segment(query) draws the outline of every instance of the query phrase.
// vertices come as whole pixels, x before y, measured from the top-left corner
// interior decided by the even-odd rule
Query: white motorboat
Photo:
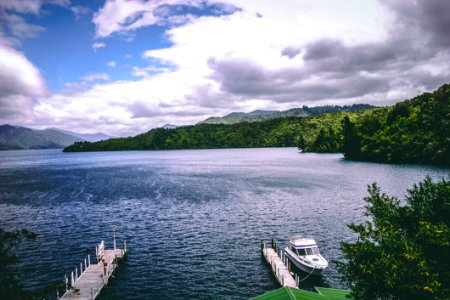
[[[328,267],[328,262],[320,253],[316,242],[312,237],[293,236],[290,240],[289,245],[285,249],[286,254],[294,265],[301,270],[309,274],[320,275],[322,271]]]

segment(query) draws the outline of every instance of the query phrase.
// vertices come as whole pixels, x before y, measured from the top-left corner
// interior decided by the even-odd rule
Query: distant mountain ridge
[[[6,124],[0,126],[0,150],[10,150],[33,149],[61,149],[70,145],[76,142],[85,141],[89,141],[94,142],[110,138],[111,137],[102,133],[92,134],[81,134],[55,128],[40,130],[24,127]]]
[[[344,112],[350,112],[377,107],[369,104],[352,104],[354,105],[336,106],[332,105],[312,107],[304,106],[301,108],[295,108],[284,111],[270,110],[256,110],[248,113],[242,112],[233,112],[223,117],[211,117],[197,124],[232,124],[244,122],[258,122],[280,118],[293,117],[303,117],[320,115],[325,113]]]
[[[101,132],[91,134],[87,134],[79,133],[67,130],[65,130],[57,128],[47,128],[49,129],[58,131],[72,136],[77,137],[85,141],[94,142],[104,140],[111,138],[115,138],[112,136],[105,134]]]
[[[3,150],[36,149],[54,149],[63,148],[75,142],[83,141],[82,139],[51,129],[39,130],[6,124],[0,126],[0,149]]]

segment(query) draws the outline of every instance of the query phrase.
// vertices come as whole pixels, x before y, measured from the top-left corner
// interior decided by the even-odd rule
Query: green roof
[[[350,299],[350,290],[343,290],[328,288],[315,287],[318,293],[308,291],[289,287],[284,287],[278,289],[256,297],[251,300],[313,300],[346,300]]]

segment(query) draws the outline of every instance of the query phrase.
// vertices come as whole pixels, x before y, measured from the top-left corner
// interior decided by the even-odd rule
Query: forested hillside
[[[111,139],[95,143],[80,142],[68,147],[63,151],[100,151],[123,150],[138,150],[185,149],[231,148],[270,147],[287,147],[298,146],[301,140],[313,140],[320,130],[329,126],[336,128],[340,127],[341,120],[347,113],[341,112],[331,114],[326,114],[316,117],[294,118],[281,118],[261,122],[247,123],[238,123],[229,125],[221,124],[202,124],[191,126],[180,127],[173,129],[156,128],[148,132],[134,137]],[[354,119],[370,113],[371,110],[365,110],[351,113]]]
[[[394,106],[384,109],[374,110],[363,118],[356,119],[350,114],[343,119],[340,127],[330,126],[326,129],[322,129],[314,139],[304,143],[301,147],[306,152],[343,152],[346,158],[382,162],[435,164],[450,165],[450,85],[446,84],[433,93],[425,93],[412,99],[398,103]]]
[[[344,122],[344,128],[343,151],[346,158],[383,162],[412,163],[426,163],[450,165],[450,85],[446,84],[433,93],[425,93],[412,99],[398,103],[383,114],[372,114],[354,123],[350,122]]]
[[[297,146],[305,152],[343,152],[345,157],[351,159],[383,162],[412,163],[420,163],[450,165],[450,85],[444,85],[433,93],[425,93],[412,99],[398,103],[394,106],[369,109],[353,112],[340,112],[311,117],[290,117],[250,123],[245,122],[228,125],[222,124],[202,124],[171,129],[158,128],[134,137],[114,139],[94,143],[80,142],[68,147],[63,151],[90,151],[184,149],[272,147],[282,147]]]

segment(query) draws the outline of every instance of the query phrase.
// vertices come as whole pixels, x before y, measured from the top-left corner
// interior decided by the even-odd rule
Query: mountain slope
[[[292,117],[296,117],[317,116],[326,113],[330,113],[346,111],[350,112],[355,111],[372,108],[376,107],[368,104],[354,104],[350,106],[322,106],[312,107],[304,106],[301,108],[295,108],[284,111],[273,111],[257,110],[249,113],[241,112],[233,112],[223,117],[211,117],[197,124],[233,124],[243,122],[257,122],[281,118]]]
[[[101,132],[90,134],[84,134],[62,129],[56,128],[50,128],[48,129],[53,130],[61,132],[78,138],[82,140],[90,142],[94,142],[104,140],[111,138],[113,138],[113,136],[108,135]]]
[[[0,149],[3,150],[32,149],[54,149],[63,148],[69,145],[82,140],[82,139],[51,129],[38,130],[22,127],[7,125],[0,125]]]

